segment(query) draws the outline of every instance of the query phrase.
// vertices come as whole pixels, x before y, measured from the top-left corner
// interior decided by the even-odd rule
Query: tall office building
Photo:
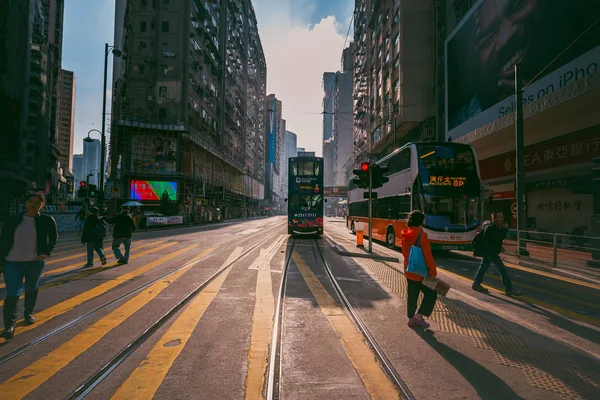
[[[334,111],[335,104],[334,89],[337,74],[334,72],[324,72],[322,81],[323,91],[323,100],[322,104],[323,108],[323,142],[333,137]]]
[[[85,180],[85,176],[83,158],[83,154],[74,154],[72,160],[72,173],[74,178],[75,188],[78,188],[80,182]]]
[[[122,188],[122,193],[127,193],[131,181],[140,179],[175,182],[178,186],[177,202],[180,212],[191,213],[195,203],[196,215],[204,213],[207,208],[219,208],[223,217],[240,216],[247,203],[258,208],[258,201],[264,194],[266,64],[259,35],[254,9],[250,0],[221,0],[149,1],[117,0],[115,18],[115,42],[127,55],[127,60],[115,59],[113,63],[114,78],[113,85],[114,98],[110,145],[110,180]],[[194,187],[202,187],[203,198],[189,201]],[[157,152],[163,152],[166,156],[156,157]]]
[[[297,135],[293,132],[286,130],[285,133],[284,161],[285,174],[284,189],[284,193],[286,197],[289,189],[289,179],[288,181],[289,173],[289,164],[288,162],[289,158],[296,157],[297,153]]]
[[[284,172],[282,168],[282,156],[284,148],[285,122],[282,118],[282,102],[276,98],[275,94],[269,94],[266,99],[266,122],[265,179],[265,199],[270,206],[276,208],[280,206],[282,190],[280,186],[280,175]]]
[[[76,86],[76,82],[73,71],[61,70],[59,81],[60,93],[59,124],[59,135],[58,139],[59,161],[65,175],[72,173],[73,168],[72,163],[74,139],[74,133]]]
[[[343,49],[341,60],[341,69],[337,76],[334,88],[334,125],[333,148],[333,166],[332,170],[333,178],[333,182],[332,186],[347,186],[345,165],[349,159],[353,157],[353,121],[352,117],[353,109],[353,66],[354,46],[352,42],[347,49]]]
[[[100,140],[96,139],[91,139],[93,140],[90,142],[83,141],[83,180],[85,180],[88,175],[93,175],[88,178],[88,183],[93,184],[99,185],[100,159],[101,161],[101,144]]]

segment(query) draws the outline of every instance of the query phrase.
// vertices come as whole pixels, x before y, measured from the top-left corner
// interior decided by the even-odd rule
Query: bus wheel
[[[392,227],[388,228],[386,235],[386,243],[388,248],[393,249],[395,248],[396,244],[396,238],[394,230]]]
[[[351,228],[350,226],[351,232],[352,234],[356,234],[355,228],[354,221],[351,222]]]

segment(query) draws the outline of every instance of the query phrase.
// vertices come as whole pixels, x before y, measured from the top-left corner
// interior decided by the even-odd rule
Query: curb
[[[324,237],[328,243],[334,250],[337,254],[343,256],[347,257],[364,258],[382,261],[387,261],[399,263],[399,259],[394,257],[380,256],[380,255],[364,253],[355,253],[349,252],[339,245],[334,243],[327,237]]]

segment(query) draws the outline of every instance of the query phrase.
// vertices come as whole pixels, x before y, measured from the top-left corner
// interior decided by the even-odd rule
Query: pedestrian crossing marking
[[[204,288],[185,309],[156,344],[150,352],[110,399],[152,399],[162,383],[170,369],[184,348],[201,318],[216,296],[232,267],[230,266]],[[238,246],[222,265],[222,267],[234,261],[241,255],[243,248]]]
[[[294,252],[292,257],[296,265],[318,304],[321,311],[328,320],[331,326],[335,331],[349,358],[365,386],[372,399],[399,399],[398,394],[394,386],[377,362],[373,353],[366,344],[363,336],[343,310],[329,294],[317,277],[307,265],[298,252]]]
[[[107,334],[126,320],[148,303],[196,264],[191,264],[163,280],[158,281],[100,320],[96,322],[50,353],[31,364],[0,385],[0,398],[21,399],[33,391],[102,339]],[[193,245],[155,261],[155,265],[160,264],[198,246]],[[205,251],[189,262],[192,263],[210,254],[215,249],[214,247]]]
[[[59,274],[70,271],[82,268],[82,262],[75,263],[61,268],[53,269],[43,273],[41,276],[41,278]],[[138,250],[152,246],[154,246],[160,243],[164,243],[164,241],[158,241],[156,242],[148,243],[143,245],[131,248],[134,250]],[[86,257],[86,253],[80,253],[73,256],[57,260],[54,260],[54,262],[62,261],[79,257]],[[0,283],[0,289],[5,288],[5,283]],[[150,252],[139,253],[142,254],[147,254]],[[108,268],[113,266],[103,267],[104,268]],[[47,262],[46,265],[50,264],[50,262]],[[93,270],[98,271],[95,267]],[[91,267],[89,270],[92,270]]]
[[[15,331],[15,335],[21,334],[28,331],[36,328],[54,318],[67,312],[72,310],[86,301],[90,300],[103,294],[109,290],[119,285],[124,281],[131,279],[144,273],[152,269],[170,259],[178,256],[200,245],[195,244],[163,257],[144,266],[112,279],[87,291],[75,296],[55,305],[36,313],[36,324],[24,326],[23,320],[20,320]],[[144,254],[165,249],[176,244],[175,242],[171,242],[132,257],[131,259],[143,256]],[[0,338],[0,344],[6,341],[4,338]]]

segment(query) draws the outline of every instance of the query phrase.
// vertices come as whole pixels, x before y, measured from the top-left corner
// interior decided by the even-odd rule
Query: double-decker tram
[[[303,157],[297,157],[289,158],[288,181],[288,234],[312,234],[321,235],[323,232],[323,159],[319,157]]]
[[[384,241],[390,247],[401,246],[400,235],[402,230],[407,228],[406,222],[408,214],[411,210],[419,210],[425,213],[424,229],[428,235],[434,250],[469,250],[480,221],[480,205],[481,187],[479,169],[475,152],[471,145],[448,142],[417,142],[407,144],[378,161],[377,164],[389,167],[386,175],[390,180],[380,188],[373,191],[377,193],[378,198],[372,202],[372,229],[373,239]],[[347,227],[354,232],[355,223],[364,222],[367,233],[368,213],[368,200],[363,199],[364,190],[353,185],[351,178],[349,186],[349,215],[347,219]]]

